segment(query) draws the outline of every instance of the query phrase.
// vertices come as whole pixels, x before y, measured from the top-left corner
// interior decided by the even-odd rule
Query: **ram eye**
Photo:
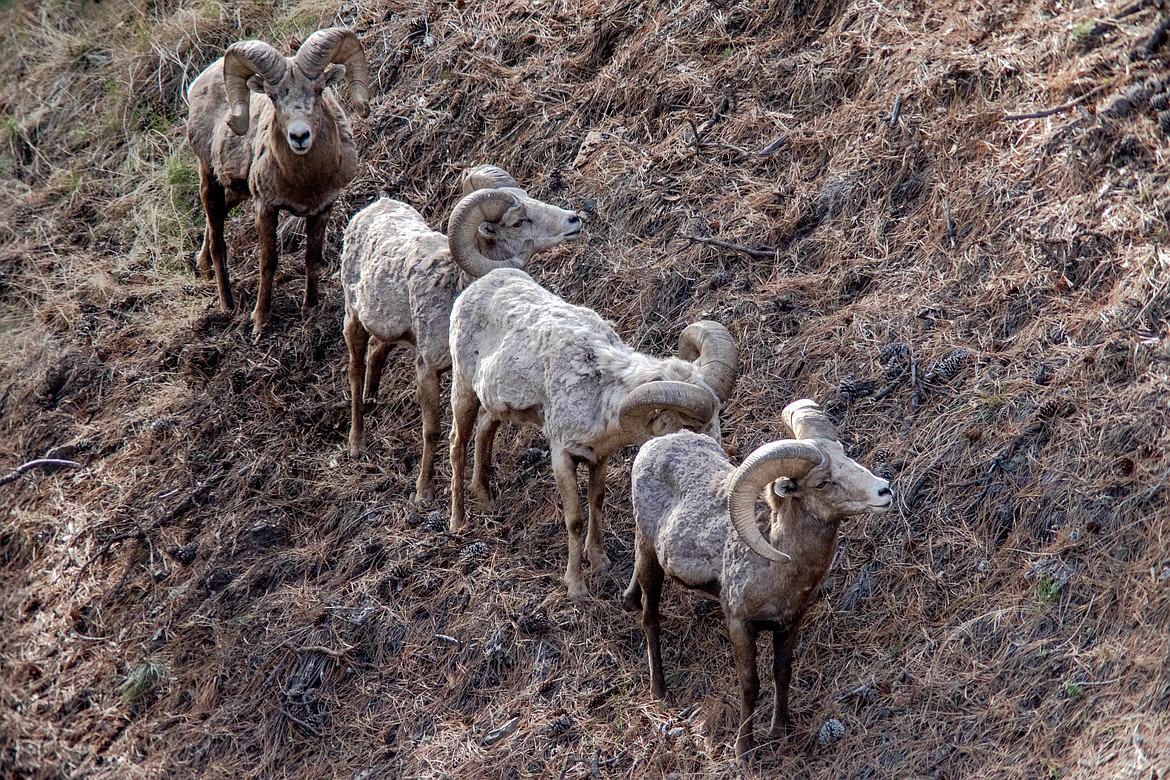
[[[819,490],[824,488],[831,484],[831,480],[825,479],[820,481],[814,485],[814,489]]]

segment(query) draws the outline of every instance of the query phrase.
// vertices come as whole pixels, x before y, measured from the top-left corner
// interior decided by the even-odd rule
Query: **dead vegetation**
[[[817,398],[843,433],[848,452],[898,489],[898,511],[847,524],[821,600],[806,617],[791,698],[795,717],[813,737],[763,750],[751,774],[794,777],[1167,777],[1170,773],[1167,504],[1170,275],[1165,97],[1170,57],[1164,4],[879,4],[860,0],[646,3],[640,2],[258,4],[56,2],[0,8],[6,76],[0,118],[0,474],[41,458],[81,462],[82,469],[29,470],[0,489],[0,775],[11,777],[732,777],[736,695],[721,617],[678,593],[665,599],[666,667],[677,699],[664,707],[650,697],[639,628],[618,602],[632,563],[628,452],[611,466],[610,572],[587,607],[570,604],[558,584],[563,538],[546,452],[524,431],[498,450],[500,493],[514,498],[466,535],[450,537],[442,507],[407,502],[420,445],[411,381],[387,375],[366,461],[344,459],[347,407],[339,283],[325,279],[321,311],[302,318],[290,294],[276,295],[269,336],[252,346],[245,317],[218,314],[214,290],[187,267],[199,236],[195,162],[183,145],[183,86],[234,40],[251,36],[290,45],[321,25],[355,26],[371,61],[372,116],[354,124],[366,163],[337,206],[325,254],[336,259],[343,220],[385,190],[440,224],[466,164],[500,163],[539,196],[588,214],[586,238],[535,263],[534,276],[564,298],[600,310],[636,349],[665,355],[683,324],[704,317],[727,323],[740,346],[743,373],[723,418],[726,447],[741,454],[779,435],[778,410],[795,397]],[[239,298],[255,299],[250,218],[238,214],[228,225]],[[294,289],[301,269],[287,263],[276,284]],[[294,221],[281,234],[290,246],[303,240]]]

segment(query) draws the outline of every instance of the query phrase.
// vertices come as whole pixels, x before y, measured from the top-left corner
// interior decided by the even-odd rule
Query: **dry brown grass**
[[[0,777],[834,777],[1170,777],[1170,543],[1167,528],[1170,270],[1166,144],[1147,96],[1114,117],[1117,95],[1167,74],[1170,47],[1152,37],[1166,15],[1161,5],[887,3],[856,0],[647,3],[378,3],[168,3],[21,3],[1,10],[6,78],[0,110],[0,474],[46,452],[83,461],[83,471],[34,472],[0,489]],[[446,533],[445,503],[417,508],[407,501],[421,446],[409,372],[393,357],[362,462],[342,457],[348,414],[338,283],[314,315],[298,314],[299,254],[286,256],[279,273],[271,333],[252,346],[245,317],[218,315],[213,288],[188,276],[200,220],[183,134],[183,86],[234,39],[256,35],[284,45],[333,22],[356,26],[372,61],[374,113],[356,126],[368,162],[340,205],[328,238],[335,258],[344,218],[385,190],[443,224],[463,166],[486,161],[505,166],[537,196],[589,214],[588,239],[542,259],[533,275],[566,298],[599,309],[639,349],[666,354],[684,323],[706,316],[725,322],[740,341],[744,373],[723,421],[728,451],[741,453],[779,434],[778,410],[793,397],[816,397],[836,418],[853,455],[896,484],[900,512],[850,523],[799,645],[792,706],[812,737],[829,717],[845,724],[843,739],[765,747],[750,770],[731,762],[737,688],[719,614],[672,587],[664,600],[669,704],[650,698],[640,629],[617,600],[632,563],[627,452],[611,468],[607,546],[616,565],[588,606],[565,600],[564,531],[540,437],[524,431],[499,448],[501,511],[455,539]],[[242,215],[228,229],[240,298],[255,296],[254,231]],[[1072,104],[1035,120],[1004,118]],[[516,727],[489,746],[492,729]]]

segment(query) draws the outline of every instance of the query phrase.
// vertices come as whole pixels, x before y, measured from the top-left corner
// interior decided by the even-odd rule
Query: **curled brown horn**
[[[351,29],[334,27],[316,31],[305,40],[294,58],[295,63],[306,74],[315,77],[320,75],[330,63],[337,63],[344,66],[352,104],[357,112],[364,117],[369,114],[369,70],[362,47],[355,33]]]
[[[705,379],[719,397],[721,402],[726,402],[732,393],[738,376],[739,362],[737,347],[728,329],[720,323],[709,320],[701,320],[689,325],[679,336],[678,357],[689,362],[694,362]]]
[[[717,413],[718,404],[708,391],[697,385],[676,381],[660,380],[645,383],[633,389],[620,406],[619,413],[620,426],[634,441],[648,439],[653,435],[649,429],[650,420],[658,412],[665,409],[675,411],[702,424],[706,423]]]
[[[516,195],[506,190],[492,189],[479,189],[463,197],[454,207],[448,221],[448,241],[452,256],[463,270],[471,277],[478,278],[497,268],[523,268],[530,256],[526,253],[500,261],[493,260],[480,253],[475,242],[479,227],[486,222],[498,222],[507,210],[520,202]]]
[[[462,176],[462,194],[467,195],[479,189],[493,189],[505,187],[520,188],[520,186],[516,181],[506,170],[494,165],[481,165],[465,170]]]
[[[287,61],[276,49],[266,42],[257,40],[247,40],[234,43],[225,51],[223,66],[223,77],[230,111],[229,126],[236,135],[246,135],[250,118],[250,90],[246,81],[254,75],[259,75],[268,84],[275,85],[283,79],[287,69]]]
[[[781,418],[784,423],[797,439],[817,439],[839,441],[839,436],[835,428],[819,405],[809,399],[802,399],[788,404],[782,412]]]
[[[758,529],[755,519],[755,503],[765,486],[783,477],[798,479],[823,462],[825,453],[812,441],[782,440],[764,445],[751,452],[741,465],[729,478],[728,495],[728,507],[732,525],[746,545],[759,555],[773,561],[790,560],[790,556],[774,548]]]

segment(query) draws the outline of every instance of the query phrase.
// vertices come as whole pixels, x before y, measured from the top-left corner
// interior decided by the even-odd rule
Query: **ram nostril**
[[[893,494],[891,488],[887,487],[882,487],[884,488],[879,489],[878,494],[881,497],[892,497]]]
[[[568,219],[569,224],[576,225],[581,223],[580,217],[576,215],[571,215]]]
[[[308,142],[311,135],[311,131],[306,131],[302,133],[295,133],[290,131],[289,137],[291,141],[299,146],[303,146]]]

